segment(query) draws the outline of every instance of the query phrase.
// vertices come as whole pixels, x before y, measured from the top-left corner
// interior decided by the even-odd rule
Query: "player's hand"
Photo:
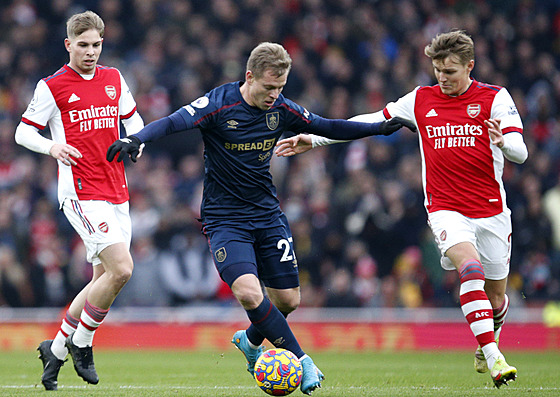
[[[68,144],[62,144],[56,143],[50,148],[49,154],[54,158],[61,161],[64,164],[68,166],[77,165],[76,161],[71,157],[78,158],[83,158],[82,154],[74,147]]]
[[[123,161],[126,156],[129,155],[131,160],[136,163],[137,158],[140,154],[140,149],[141,143],[140,139],[130,134],[130,136],[117,140],[108,148],[106,156],[107,161],[112,162],[118,152],[117,162]]]
[[[394,117],[390,119],[383,121],[379,127],[379,132],[375,135],[383,135],[387,136],[390,135],[403,127],[407,127],[413,132],[417,131],[416,125],[412,121],[405,119],[401,117]]]
[[[502,148],[504,145],[504,140],[502,132],[500,127],[501,119],[491,119],[483,121],[488,128],[488,130],[492,144],[496,145],[498,148]]]
[[[288,157],[292,156],[296,154],[300,154],[312,149],[312,144],[310,136],[305,134],[299,134],[299,135],[284,139],[278,141],[276,145],[275,154],[279,157]]]
[[[145,148],[145,144],[143,142],[139,147],[139,152],[137,156],[136,155],[136,159],[140,158],[142,156],[144,148]]]

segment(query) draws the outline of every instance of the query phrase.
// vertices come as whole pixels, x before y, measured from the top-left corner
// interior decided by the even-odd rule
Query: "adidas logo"
[[[437,117],[438,115],[434,109],[433,108],[424,116],[427,117]]]
[[[81,99],[74,93],[73,92],[68,101],[68,103],[76,102],[74,101],[78,101]]]

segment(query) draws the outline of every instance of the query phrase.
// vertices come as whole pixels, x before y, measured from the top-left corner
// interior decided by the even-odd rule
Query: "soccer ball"
[[[258,386],[269,395],[278,396],[284,396],[290,394],[300,385],[303,373],[301,364],[298,358],[291,352],[287,350],[278,348],[274,348],[266,351],[260,356],[255,365],[254,370],[255,379]]]

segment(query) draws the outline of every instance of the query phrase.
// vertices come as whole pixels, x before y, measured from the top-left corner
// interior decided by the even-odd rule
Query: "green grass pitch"
[[[519,372],[518,380],[498,390],[492,386],[489,374],[477,374],[473,368],[473,354],[469,352],[383,352],[353,353],[315,352],[312,356],[326,376],[323,387],[313,393],[313,397],[342,396],[461,396],[560,396],[560,352],[511,352],[507,354],[508,362],[517,367]],[[100,381],[99,385],[88,385],[76,376],[71,360],[62,367],[59,379],[59,389],[56,395],[67,396],[195,396],[262,397],[267,395],[259,389],[246,371],[244,359],[240,353],[233,348],[223,352],[159,351],[96,351],[95,359]],[[0,396],[32,396],[48,394],[40,384],[41,364],[36,352],[0,352]],[[291,396],[303,395],[299,389]]]

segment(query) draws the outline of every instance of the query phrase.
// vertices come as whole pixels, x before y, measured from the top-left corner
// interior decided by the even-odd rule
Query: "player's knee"
[[[300,301],[299,296],[297,297],[292,297],[287,300],[281,302],[277,302],[276,306],[282,313],[287,314],[291,313],[292,312],[297,309],[300,303]]]
[[[123,285],[127,283],[130,279],[132,275],[133,266],[127,264],[123,264],[116,267],[108,272],[110,276],[114,281],[118,285]]]
[[[246,310],[251,310],[255,309],[262,303],[263,297],[262,293],[260,291],[256,291],[249,289],[246,289],[239,291],[235,294],[237,299],[242,306]]]
[[[491,291],[486,291],[487,296],[493,308],[497,308],[503,305],[505,299],[505,295],[502,293],[497,293],[493,291],[489,290]]]
[[[130,279],[132,275],[132,268],[126,268],[121,271],[119,275],[119,279],[121,280],[123,284],[126,284]]]

